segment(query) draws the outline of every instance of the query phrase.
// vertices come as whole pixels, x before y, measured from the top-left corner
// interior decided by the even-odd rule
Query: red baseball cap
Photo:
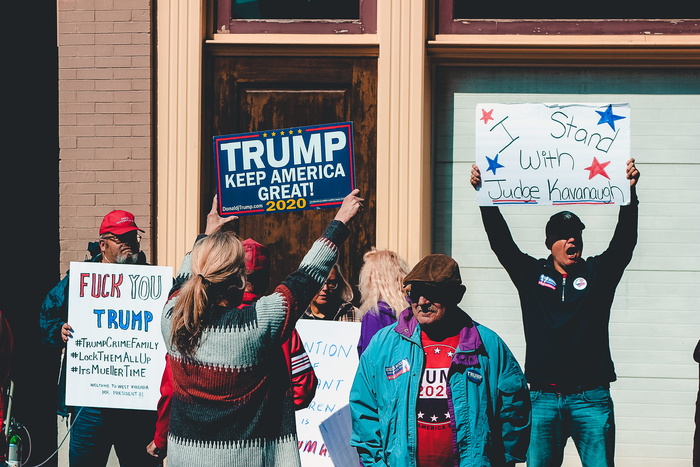
[[[263,295],[269,286],[270,278],[270,254],[267,247],[250,238],[241,241],[245,251],[245,259],[247,279],[251,284],[253,288],[252,293],[259,297]]]
[[[102,235],[106,233],[111,233],[115,235],[121,235],[136,230],[143,232],[145,232],[137,227],[133,214],[123,210],[114,210],[107,214],[100,225],[99,234]]]

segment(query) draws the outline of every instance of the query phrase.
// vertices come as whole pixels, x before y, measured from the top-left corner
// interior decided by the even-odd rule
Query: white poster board
[[[477,194],[478,205],[487,206],[508,204],[529,205],[627,205],[630,201],[629,182],[626,178],[626,162],[630,157],[630,106],[626,104],[487,104],[476,105],[476,163],[479,167],[483,183]]]
[[[73,338],[69,340],[66,349],[66,404],[70,406],[155,410],[160,396],[160,383],[164,369],[166,349],[162,338],[160,324],[162,310],[172,285],[172,267],[81,262],[70,262],[68,323],[73,327]]]
[[[359,466],[359,459],[354,448],[350,447],[351,422],[349,410],[349,395],[359,361],[357,348],[360,332],[360,323],[336,322],[309,320],[299,320],[296,326],[319,382],[315,397],[308,408],[296,412],[300,456],[304,466]]]

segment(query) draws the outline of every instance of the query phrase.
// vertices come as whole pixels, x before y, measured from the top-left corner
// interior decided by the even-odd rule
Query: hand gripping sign
[[[345,196],[355,188],[355,184],[352,122],[337,123],[221,136],[214,137],[214,153],[219,213],[223,216],[235,215],[240,216],[259,214],[267,212],[317,209],[336,207],[340,205]]]
[[[476,197],[481,206],[510,204],[529,205],[625,205],[630,203],[629,182],[626,178],[626,163],[630,156],[630,108],[628,104],[477,104],[476,109],[476,162],[481,171],[482,185]]]

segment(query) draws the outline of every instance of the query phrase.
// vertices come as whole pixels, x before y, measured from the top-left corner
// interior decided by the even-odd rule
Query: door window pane
[[[540,19],[544,20],[563,19],[666,19],[697,18],[699,14],[697,2],[690,2],[679,0],[671,0],[663,3],[622,0],[613,1],[605,0],[589,0],[583,4],[557,1],[553,0],[544,0],[533,2],[524,2],[520,0],[505,0],[501,2],[487,2],[471,0],[454,0],[453,19]]]
[[[329,20],[340,19],[344,20],[360,18],[359,11],[359,0],[232,0],[232,19],[325,19]]]
[[[474,0],[437,0],[437,34],[516,34],[520,35],[575,34],[593,35],[610,34],[698,34],[700,27],[698,1],[688,2],[680,0],[671,0],[662,4],[656,3],[633,3],[629,0],[591,0],[583,4],[550,0],[543,0],[528,3],[517,0],[506,0],[497,3]]]

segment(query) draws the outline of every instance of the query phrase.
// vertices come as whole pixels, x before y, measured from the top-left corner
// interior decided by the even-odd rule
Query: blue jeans
[[[105,467],[113,445],[121,466],[127,467],[152,467],[160,464],[159,460],[149,455],[146,451],[146,446],[152,441],[155,430],[156,412],[152,411],[98,408],[90,407],[74,407],[72,418],[73,425],[70,433],[69,454],[69,463],[71,467]]]
[[[531,391],[532,415],[531,441],[527,455],[527,467],[557,467],[562,464],[565,445],[569,437],[573,439],[581,460],[583,467],[612,467],[614,463],[615,430],[613,405],[609,389],[601,387],[579,393],[564,395],[539,391]]]

